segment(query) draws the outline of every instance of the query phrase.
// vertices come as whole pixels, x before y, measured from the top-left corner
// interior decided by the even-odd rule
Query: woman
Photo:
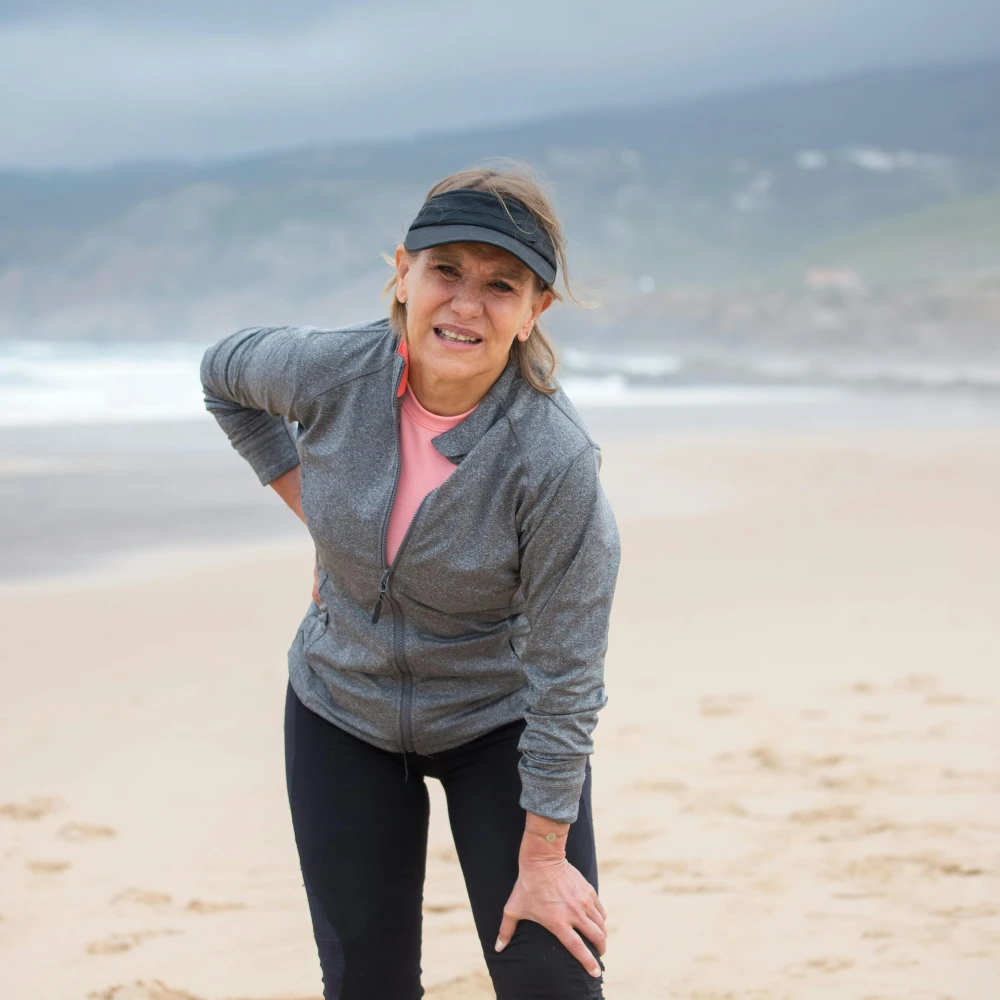
[[[294,829],[328,1000],[409,1000],[420,996],[421,907],[428,817],[425,777],[441,779],[479,937],[500,1000],[600,997],[606,914],[599,900],[590,797],[591,735],[604,698],[603,661],[619,556],[618,530],[598,478],[600,456],[575,409],[551,379],[555,358],[537,320],[559,295],[552,285],[565,260],[563,231],[543,191],[525,174],[481,169],[459,173],[435,185],[395,254],[390,318],[341,329],[260,328],[238,331],[207,350],[201,367],[206,403],[241,455],[305,522],[317,547],[314,597],[289,652],[290,682],[286,705],[286,769]]]

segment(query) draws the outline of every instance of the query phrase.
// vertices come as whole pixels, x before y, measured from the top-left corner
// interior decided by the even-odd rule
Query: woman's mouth
[[[434,327],[434,332],[436,337],[452,345],[471,347],[476,345],[482,342],[482,338],[475,335],[461,331],[448,327]]]

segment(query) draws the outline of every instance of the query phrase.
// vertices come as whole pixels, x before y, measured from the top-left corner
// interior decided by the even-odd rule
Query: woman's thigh
[[[345,732],[305,708],[289,686],[285,714],[286,775],[296,843],[322,967],[325,1000],[415,1000],[420,997],[420,953],[421,905],[426,855],[428,799],[423,779],[411,769],[407,777],[400,757],[385,752]]]
[[[516,746],[524,724],[516,723],[501,728],[435,758],[435,774],[440,776],[447,796],[449,816],[478,931],[498,1000],[573,1000],[603,997],[601,979],[593,978],[550,932],[534,921],[520,921],[511,942],[499,955],[494,948],[504,909],[518,875],[518,854],[525,825],[525,811],[519,806],[521,783],[517,768],[520,754]],[[589,763],[578,816],[567,837],[567,858],[596,889],[597,870],[590,797],[591,780]]]

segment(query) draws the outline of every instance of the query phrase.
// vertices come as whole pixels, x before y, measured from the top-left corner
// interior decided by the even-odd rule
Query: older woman
[[[619,557],[618,529],[598,479],[600,453],[572,404],[552,379],[556,358],[537,321],[558,296],[553,283],[565,260],[563,231],[545,194],[527,174],[480,169],[461,172],[435,185],[395,254],[390,318],[333,330],[291,327],[242,329],[207,350],[201,367],[207,405],[242,456],[305,522],[315,543],[318,565],[312,601],[289,651],[290,680],[285,715],[287,780],[294,829],[328,1000],[409,1000],[420,996],[421,909],[428,819],[427,777],[440,779],[485,958],[500,1000],[600,997],[606,913],[599,899],[590,796],[591,736],[604,695],[603,662]]]

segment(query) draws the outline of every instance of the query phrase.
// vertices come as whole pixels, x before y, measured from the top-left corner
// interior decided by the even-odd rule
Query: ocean
[[[672,410],[677,411],[762,411],[777,414],[791,409],[810,413],[822,422],[823,412],[870,408],[876,396],[884,403],[893,399],[900,412],[915,408],[919,413],[933,396],[936,404],[974,418],[977,413],[990,422],[1000,401],[1000,374],[972,367],[889,364],[873,362],[833,364],[782,358],[686,357],[666,352],[610,354],[564,347],[558,377],[566,393],[582,411]],[[181,342],[115,343],[0,340],[0,427],[128,423],[208,419],[202,400],[198,369],[205,345]]]
[[[204,346],[190,343],[107,344],[4,341],[0,343],[0,581],[52,575],[100,564],[115,554],[150,549],[283,538],[302,531],[300,523],[258,482],[204,409],[198,371]],[[559,377],[598,443],[693,433],[794,433],[894,427],[970,427],[1000,424],[1000,392],[959,372],[912,373],[863,368],[841,373],[784,359],[683,357],[666,351],[606,353],[565,347]],[[672,511],[717,502],[664,468],[655,473],[669,486],[653,493]],[[617,497],[622,512],[634,508],[637,499]]]

